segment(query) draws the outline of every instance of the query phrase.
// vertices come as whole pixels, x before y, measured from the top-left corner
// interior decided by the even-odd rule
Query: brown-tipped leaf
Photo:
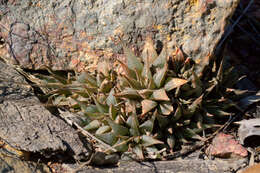
[[[115,134],[115,135],[119,135],[123,136],[128,134],[129,132],[128,128],[125,127],[116,123],[109,119],[107,119],[108,122],[110,126]]]
[[[155,108],[157,106],[157,102],[150,100],[146,99],[141,102],[142,106],[142,115],[144,115],[148,112]]]
[[[164,87],[166,91],[170,91],[187,83],[188,81],[184,79],[178,78],[171,78],[167,79],[168,83],[167,81]]]
[[[156,51],[154,45],[152,38],[148,36],[146,39],[144,47],[142,53],[142,57],[145,64],[147,63],[147,58],[149,62],[149,64],[150,64],[154,63],[153,62],[157,57],[158,56]]]
[[[158,140],[151,136],[145,135],[143,135],[142,138],[142,145],[145,147],[152,146],[156,144],[163,144],[163,142]]]
[[[116,97],[119,97],[131,99],[138,99],[143,98],[138,94],[137,90],[131,88],[127,88],[125,89],[121,92],[113,95]]]
[[[157,88],[161,88],[161,87],[163,84],[165,80],[166,75],[168,66],[167,65],[166,63],[163,68],[158,70],[154,75],[153,78],[155,84]]]
[[[171,113],[172,111],[173,113],[173,107],[171,103],[172,102],[164,102],[159,104],[160,108],[160,112],[164,115],[170,115]]]
[[[160,90],[155,90],[152,95],[151,99],[158,101],[170,101],[170,100],[166,93],[165,89],[158,89]]]

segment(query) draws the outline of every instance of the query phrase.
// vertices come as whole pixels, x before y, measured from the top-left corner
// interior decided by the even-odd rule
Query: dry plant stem
[[[240,20],[250,7],[253,3],[254,1],[255,0],[250,0],[250,1],[247,6],[243,11],[242,13],[233,24],[227,31],[227,32],[224,37],[219,44],[216,49],[217,51],[218,52],[222,45],[233,30],[233,28],[237,25]]]
[[[76,126],[76,127],[80,132],[82,134],[87,137],[92,139],[96,141],[102,145],[104,147],[105,151],[111,151],[115,152],[118,151],[114,148],[105,143],[97,138],[96,137],[85,130],[79,125],[75,122],[74,122],[71,120],[70,120],[66,117],[62,115],[62,112],[64,111],[59,110],[60,114],[61,113],[60,115],[69,125],[74,126],[72,125]],[[73,115],[72,113],[69,114]]]

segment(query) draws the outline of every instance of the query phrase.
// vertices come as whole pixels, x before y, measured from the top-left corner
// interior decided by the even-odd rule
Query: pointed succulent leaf
[[[128,150],[128,148],[127,141],[119,138],[117,142],[115,143],[113,147],[119,152],[124,152]]]
[[[128,117],[127,121],[127,125],[131,127],[130,130],[130,135],[133,136],[138,136],[140,135],[139,128],[139,123],[137,119],[137,117],[135,113],[132,113],[131,116]]]
[[[163,68],[160,69],[154,74],[153,79],[155,84],[157,88],[161,88],[162,84],[163,85],[167,72],[167,64],[165,64]]]
[[[77,78],[77,81],[81,83],[86,83],[92,86],[97,87],[97,82],[95,78],[86,72],[82,72]]]
[[[170,122],[168,117],[167,116],[159,115],[161,114],[157,113],[157,110],[155,111],[156,115],[156,118],[158,122],[161,129],[164,129],[166,126],[167,128],[167,126],[169,123]]]
[[[109,108],[108,105],[101,104],[98,100],[97,102],[97,98],[96,100],[95,96],[92,96],[93,99],[97,108],[100,113],[108,113],[109,112]]]
[[[166,91],[170,91],[187,83],[188,81],[184,79],[178,78],[168,78],[166,83],[164,87],[164,88]]]
[[[133,152],[136,154],[139,159],[144,160],[143,149],[142,150],[142,145],[138,144],[140,145],[137,145],[133,148]]]
[[[131,87],[132,88],[137,89],[141,89],[142,88],[142,84],[138,81],[132,78],[128,78],[127,76],[123,76]]]
[[[170,115],[171,113],[172,111],[173,113],[173,107],[171,102],[163,102],[159,104],[160,108],[160,112],[164,115]]]
[[[207,112],[212,115],[220,117],[230,116],[231,114],[231,113],[223,111],[224,110],[220,110],[222,109],[218,107],[214,108],[206,108]]]
[[[142,77],[143,77],[145,82],[145,86],[149,86],[148,85],[150,81],[151,79],[152,81],[152,74],[150,68],[150,63],[148,58],[147,56],[146,64],[145,62],[144,67],[142,73]]]
[[[176,141],[176,140],[174,136],[170,134],[168,134],[167,137],[167,143],[171,150],[172,149],[173,149],[175,145]]]
[[[113,131],[116,135],[119,135],[124,136],[128,134],[129,132],[128,128],[125,127],[116,123],[109,119],[107,119],[108,122]]]
[[[109,106],[112,105],[116,105],[117,103],[116,97],[114,95],[115,92],[114,89],[111,89],[106,100],[106,104]]]
[[[98,135],[106,133],[110,131],[111,130],[110,126],[104,125],[106,126],[102,126],[97,129],[95,133],[96,134]]]
[[[202,95],[196,99],[188,108],[188,111],[193,114],[196,110],[197,108],[198,110],[199,106],[200,108],[203,100],[203,95]]]
[[[106,143],[112,146],[113,145],[116,143],[117,139],[117,138],[114,132],[110,132],[108,133],[100,134],[96,134],[95,136]]]
[[[157,102],[150,100],[146,99],[141,102],[142,106],[142,115],[144,115],[153,109],[157,106]]]
[[[91,121],[88,125],[87,125],[83,128],[88,131],[90,130],[93,130],[99,128],[101,124],[100,121],[96,120]]]
[[[180,105],[178,103],[178,106],[172,118],[172,121],[175,122],[177,121],[181,118],[182,114],[182,109]]]
[[[154,90],[148,89],[141,89],[143,90],[138,90],[138,94],[144,99],[146,99],[151,98],[149,97],[153,94]]]
[[[123,70],[123,71],[127,77],[136,79],[136,76],[135,71],[129,68],[128,67],[128,66],[119,60],[117,60]]]
[[[144,132],[150,132],[151,133],[153,129],[154,125],[155,115],[153,115],[152,118],[151,118],[147,120],[142,124],[140,125],[140,129]]]
[[[201,140],[201,141],[204,140],[202,137],[195,133],[192,129],[188,128],[185,128],[183,133],[186,138],[191,138]]]
[[[167,63],[167,55],[168,57],[167,52],[167,48],[168,47],[164,46],[159,56],[154,60],[152,65],[156,67],[163,68]]]
[[[138,57],[136,57],[133,51],[126,46],[126,43],[122,42],[123,47],[125,55],[126,55],[128,69],[129,68],[133,70],[136,70],[140,72],[142,71],[143,65]]]
[[[117,112],[118,114],[116,107],[115,106],[111,104],[109,107],[109,115],[112,120],[115,120],[117,116]]]
[[[223,75],[224,71],[223,73],[224,69],[223,68],[224,58],[223,58],[220,64],[217,75],[216,77],[218,81],[223,81]]]
[[[158,89],[160,90],[155,90],[152,95],[151,98],[152,99],[158,101],[170,101],[170,100],[166,93],[165,89]]]
[[[185,61],[184,56],[181,50],[179,49],[181,48],[176,48],[176,49],[175,53],[172,57],[173,70],[177,73],[184,62]]]
[[[109,92],[113,86],[113,84],[110,80],[106,79],[104,79],[101,84],[99,88],[99,91],[105,93]]]
[[[126,98],[131,99],[138,99],[143,98],[138,94],[137,90],[130,88],[125,88],[123,91],[115,94],[113,95],[116,97]]]
[[[158,144],[163,144],[163,142],[159,140],[154,138],[154,137],[146,135],[142,135],[141,139],[142,141],[142,145],[145,147],[152,146]]]
[[[68,82],[67,83],[68,79],[64,77],[60,74],[59,73],[59,72],[54,71],[49,67],[46,65],[44,65],[44,68],[50,73],[53,78],[55,78],[55,79],[63,84],[67,84]]]
[[[142,53],[143,63],[144,61],[145,65],[148,59],[149,63],[150,64],[154,63],[153,62],[157,57],[158,56],[156,51],[154,45],[153,41],[151,37],[147,37],[145,43]]]

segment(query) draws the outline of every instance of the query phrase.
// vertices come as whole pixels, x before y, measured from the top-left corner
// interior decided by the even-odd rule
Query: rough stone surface
[[[85,167],[77,171],[77,173],[85,173],[83,172],[92,173],[105,173],[109,172],[118,173],[124,173],[128,172],[133,173],[168,173],[228,173],[235,172],[242,167],[243,167],[244,160],[225,160],[227,161],[219,160],[205,160],[199,159],[185,160],[179,159],[181,160],[175,160],[151,162],[144,162],[140,163],[136,162],[120,162],[119,166],[117,167],[103,168]],[[63,163],[63,167],[68,169],[68,165],[64,164]],[[69,167],[73,167],[73,166],[69,165]],[[74,170],[75,170],[75,166],[74,165]]]
[[[61,153],[67,153],[67,155],[73,156],[75,159],[88,158],[90,151],[85,148],[76,131],[62,120],[50,113],[40,102],[34,95],[32,88],[24,85],[16,84],[19,83],[26,83],[24,78],[10,66],[5,64],[0,61],[0,133],[0,138],[2,139],[11,146],[19,150],[22,150],[30,152],[39,152],[45,155],[51,156],[52,154]],[[11,80],[15,82],[7,82],[4,80]]]
[[[42,68],[42,64],[50,66],[54,69],[69,69],[81,67],[85,62],[94,57],[97,52],[99,56],[113,56],[108,52],[121,53],[121,47],[115,45],[113,40],[119,35],[124,34],[123,38],[133,45],[137,48],[141,48],[143,44],[144,39],[147,34],[152,35],[159,48],[162,40],[176,41],[176,45],[182,48],[185,54],[195,59],[199,59],[212,53],[224,32],[230,17],[233,13],[239,1],[240,0],[165,0],[161,1],[157,0],[139,0],[135,1],[129,0],[90,0],[86,1],[66,0],[6,0],[1,2],[0,13],[0,37],[4,38],[5,44],[0,50],[0,56],[12,62],[28,68]]]
[[[17,173],[21,172],[30,173],[49,173],[51,172],[49,168],[46,165],[33,162],[29,162],[23,161],[17,158],[8,157],[2,156],[0,153],[0,172],[3,173]]]

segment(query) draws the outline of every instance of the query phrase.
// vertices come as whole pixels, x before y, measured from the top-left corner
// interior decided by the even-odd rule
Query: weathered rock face
[[[64,153],[79,160],[82,159],[88,159],[92,151],[86,147],[79,137],[76,131],[62,120],[50,113],[40,102],[33,92],[31,87],[16,84],[17,82],[24,83],[26,83],[25,79],[17,72],[9,66],[0,61],[0,134],[0,138],[10,146],[18,150],[35,153],[40,153],[48,157],[57,154]],[[16,82],[7,82],[6,80],[11,80]]]
[[[40,0],[36,1],[30,0],[9,0],[5,1],[1,1],[0,16],[0,35],[6,42],[5,46],[0,49],[0,56],[14,63],[16,63],[28,68],[40,68],[44,64],[50,66],[54,69],[71,69],[81,65],[90,58],[94,56],[92,50],[102,50],[97,54],[107,56],[112,56],[109,52],[120,53],[120,47],[115,46],[113,41],[117,35],[124,34],[124,39],[140,48],[146,35],[151,34],[156,41],[171,40],[175,41],[177,46],[182,47],[183,51],[189,56],[195,59],[203,57],[213,52],[214,48],[220,39],[226,27],[228,18],[231,16],[237,5],[239,0],[231,0],[227,1],[221,0],[141,0],[134,1],[130,0],[91,0],[87,1],[65,0]]]

